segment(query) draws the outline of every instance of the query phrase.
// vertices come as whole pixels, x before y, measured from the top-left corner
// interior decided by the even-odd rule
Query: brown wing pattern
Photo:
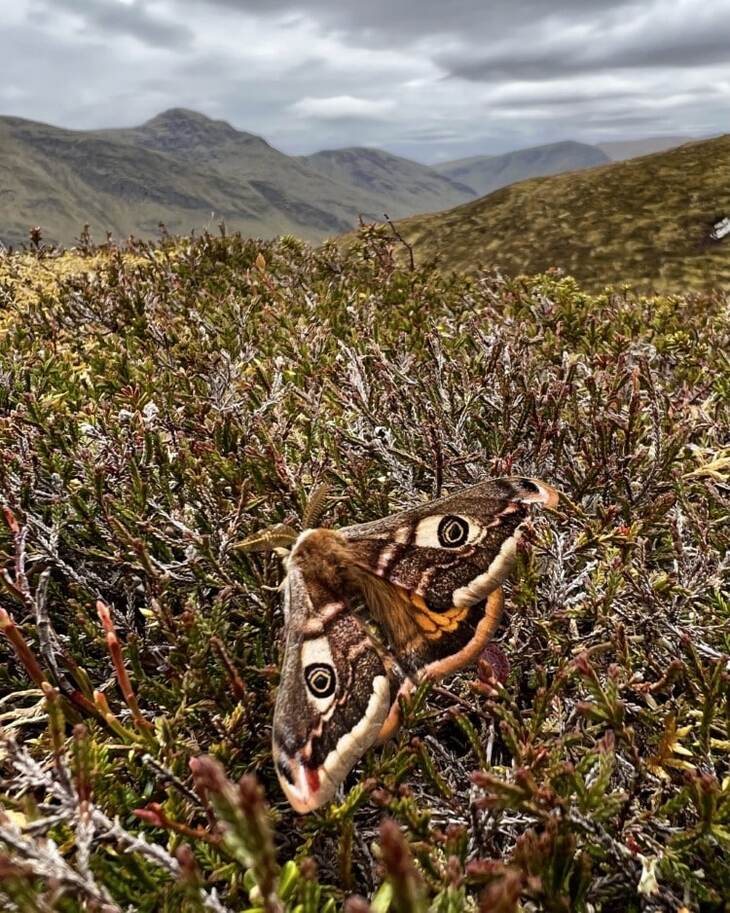
[[[532,479],[493,479],[458,493],[375,522],[352,527],[339,531],[350,545],[352,563],[350,573],[378,622],[385,628],[394,651],[411,672],[428,665],[433,671],[455,669],[454,663],[446,661],[456,654],[473,658],[499,623],[497,601],[489,597],[501,588],[513,565],[521,529],[533,504],[555,506],[559,496],[550,486]],[[492,620],[489,631],[482,621],[487,613]]]
[[[392,704],[392,674],[385,659],[381,657],[358,618],[353,614],[343,593],[331,591],[328,577],[315,576],[293,563],[286,582],[287,622],[287,639],[274,717],[273,736],[274,761],[281,786],[293,807],[302,814],[328,801],[351,768],[376,740]]]
[[[385,634],[393,657],[406,675],[400,692],[409,690],[422,678],[438,678],[473,661],[497,628],[502,610],[502,585],[513,564],[519,533],[532,504],[555,506],[559,497],[551,487],[532,479],[496,479],[382,520],[340,530],[305,530],[294,544],[288,562],[285,603],[287,637],[274,718],[273,743],[275,765],[283,790],[296,811],[307,812],[328,801],[354,764],[377,739],[389,736],[398,725],[396,664],[378,648],[354,612],[350,600],[359,594]]]

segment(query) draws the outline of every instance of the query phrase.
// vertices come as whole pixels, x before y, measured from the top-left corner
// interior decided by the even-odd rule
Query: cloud
[[[154,15],[138,0],[51,0],[36,0],[36,6],[41,15],[61,11],[68,13],[81,23],[82,31],[90,35],[100,34],[123,35],[131,36],[146,45],[156,48],[184,48],[190,45],[194,34],[187,26]]]
[[[393,111],[395,104],[392,100],[375,100],[355,97],[350,95],[314,98],[310,97],[303,98],[294,103],[290,108],[294,113],[325,120],[332,120],[370,118],[379,119]]]
[[[616,10],[591,19],[580,20],[565,28],[556,28],[557,23],[548,20],[519,28],[508,37],[484,49],[462,48],[439,55],[438,60],[451,76],[473,81],[492,82],[496,80],[527,79],[539,82],[570,74],[651,70],[661,68],[673,70],[717,64],[730,64],[730,42],[727,37],[727,24],[730,19],[730,0],[709,0],[700,7],[695,3],[678,2],[674,4],[659,2],[633,9],[630,15],[617,15]]]
[[[450,35],[477,38],[496,35],[524,22],[539,21],[549,17],[551,5],[542,0],[451,0],[447,4],[442,0],[305,0],[246,0],[202,0],[206,3],[228,11],[245,12],[260,16],[305,15],[315,19],[327,28],[339,30],[348,35],[380,44],[386,43],[401,46],[421,38]],[[636,0],[563,0],[559,7],[569,19],[582,11],[592,15],[598,12],[630,6]],[[190,7],[198,5],[201,0],[181,0]]]
[[[171,107],[189,107],[260,135],[288,153],[302,153],[348,145],[373,145],[427,162],[569,139],[591,142],[660,133],[700,135],[725,131],[730,103],[730,44],[726,40],[730,0],[569,0],[559,5],[537,0],[373,0],[97,0],[16,0],[8,6],[0,35],[0,112],[80,128],[133,125]]]

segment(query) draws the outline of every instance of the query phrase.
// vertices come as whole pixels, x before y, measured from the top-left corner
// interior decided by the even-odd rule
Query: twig
[[[408,242],[404,238],[386,212],[383,217],[396,238],[401,242],[408,252],[410,269],[412,271],[416,270],[413,246]]]

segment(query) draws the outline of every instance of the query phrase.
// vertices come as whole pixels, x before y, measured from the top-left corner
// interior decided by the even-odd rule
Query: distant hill
[[[357,147],[323,151],[301,158],[303,163],[332,179],[355,186],[372,198],[380,198],[383,211],[393,217],[393,212],[410,209],[416,204],[424,211],[435,211],[450,207],[474,198],[478,195],[472,188],[441,174],[433,168],[378,149]]]
[[[62,129],[15,118],[1,118],[0,123],[0,163],[4,180],[0,194],[0,240],[9,245],[27,239],[29,226],[40,224],[45,238],[69,244],[87,222],[98,238],[108,230],[121,238],[131,233],[144,237],[156,234],[161,220],[173,231],[188,231],[224,219],[250,233],[262,228],[285,231],[291,223],[275,211],[251,185],[233,181],[219,172],[207,172],[181,160],[150,149],[136,147],[103,134]],[[348,222],[332,218],[327,227]]]
[[[620,161],[657,152],[666,151],[677,147],[692,140],[690,136],[678,135],[674,136],[654,137],[625,141],[608,142],[596,144],[612,161]]]
[[[97,239],[109,232],[118,239],[133,235],[143,238],[157,236],[161,222],[172,232],[184,234],[224,224],[249,236],[268,238],[290,233],[313,243],[356,227],[359,216],[378,221],[386,213],[394,219],[447,210],[526,178],[591,168],[658,142],[684,142],[682,137],[605,144],[600,148],[572,141],[534,147],[496,156],[477,156],[431,167],[376,149],[356,147],[323,151],[307,156],[289,156],[272,147],[264,138],[190,110],[175,107],[136,127],[85,131],[69,130],[16,117],[0,117],[0,243],[14,246],[27,240],[30,227],[40,225],[44,239],[71,245],[87,222]]]
[[[594,146],[572,141],[566,141],[523,149],[497,156],[477,156],[438,164],[433,166],[438,172],[454,181],[463,183],[474,189],[478,194],[483,195],[527,178],[557,174],[603,164],[610,160],[607,154]]]
[[[672,150],[578,172],[524,181],[443,213],[409,218],[398,223],[398,229],[414,246],[417,258],[438,256],[445,268],[470,269],[493,266],[509,274],[544,272],[551,267],[561,267],[579,279],[586,287],[594,289],[626,281],[643,288],[674,291],[715,287],[730,289],[730,238],[717,242],[708,239],[714,222],[730,213],[730,134],[717,138],[688,144]]]
[[[29,228],[39,224],[46,239],[71,244],[87,222],[96,238],[110,230],[117,238],[156,236],[161,221],[173,232],[187,233],[225,221],[229,229],[262,238],[289,232],[313,242],[356,226],[360,213],[369,218],[381,218],[385,210],[394,218],[453,205],[469,198],[469,191],[415,163],[378,153],[381,163],[380,182],[369,187],[355,175],[348,181],[346,168],[337,175],[328,175],[320,160],[316,168],[304,159],[285,155],[254,134],[238,131],[229,124],[185,109],[172,109],[135,128],[77,132],[14,117],[0,117],[0,242],[13,245],[27,240]],[[369,150],[357,150],[363,163],[373,161]],[[397,164],[398,172],[388,179],[387,170]]]

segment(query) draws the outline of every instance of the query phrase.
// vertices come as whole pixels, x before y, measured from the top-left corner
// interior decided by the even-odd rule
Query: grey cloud
[[[519,93],[505,98],[490,102],[490,107],[497,109],[502,108],[532,108],[539,106],[549,110],[566,109],[581,110],[586,107],[595,107],[608,102],[613,103],[630,103],[636,100],[640,93],[625,91],[600,91],[579,93],[575,92],[547,94],[531,94],[528,88]]]
[[[590,126],[613,129],[627,127],[635,128],[640,127],[645,131],[668,132],[673,124],[669,118],[655,115],[625,113],[620,115],[610,116],[596,116],[589,118]]]
[[[499,42],[483,51],[467,50],[461,53],[452,52],[439,57],[439,62],[453,77],[482,82],[516,79],[540,81],[576,74],[662,68],[684,68],[730,63],[730,42],[727,36],[727,18],[730,13],[730,4],[720,3],[699,13],[686,7],[685,18],[666,24],[660,21],[646,21],[645,26],[625,36],[624,30],[612,28],[612,23],[596,22],[588,36],[576,36],[570,29],[563,35],[559,32],[545,36],[543,41],[528,41],[525,29],[508,41]]]
[[[378,39],[396,45],[421,37],[447,35],[483,36],[487,38],[528,22],[544,21],[554,17],[554,7],[540,0],[406,0],[282,0],[201,0],[210,6],[267,16],[289,14],[314,18],[331,28],[339,29],[362,38]],[[560,5],[561,16],[591,15],[632,5],[637,0],[564,0]],[[200,0],[182,0],[188,4],[200,4]]]
[[[174,22],[167,22],[150,14],[138,0],[130,4],[105,0],[35,0],[38,6],[47,12],[62,9],[81,18],[86,29],[91,33],[126,34],[153,48],[178,49],[188,46],[193,38],[193,32],[185,26]]]

